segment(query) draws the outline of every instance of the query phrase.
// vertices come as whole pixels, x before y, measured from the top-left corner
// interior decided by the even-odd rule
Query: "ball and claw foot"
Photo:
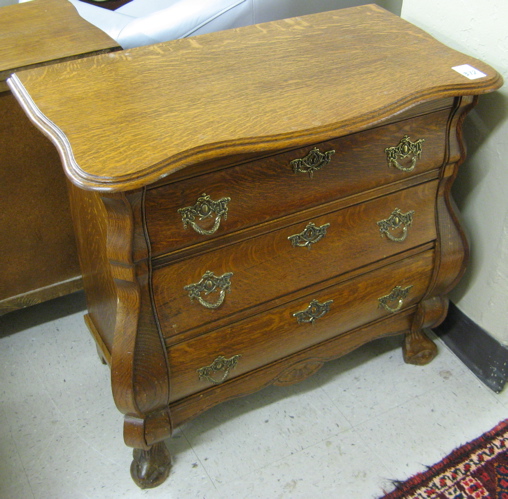
[[[423,366],[431,362],[435,357],[437,353],[437,348],[433,341],[427,337],[427,335],[422,331],[418,331],[420,332],[408,333],[405,336],[403,346],[403,358],[406,363],[410,364]]]
[[[137,485],[142,489],[157,487],[165,481],[169,474],[171,466],[171,456],[164,442],[155,443],[149,450],[138,449],[134,449],[133,454],[133,459],[130,470],[132,478]]]

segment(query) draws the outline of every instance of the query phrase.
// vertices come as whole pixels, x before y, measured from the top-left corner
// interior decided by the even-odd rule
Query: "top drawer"
[[[357,193],[440,167],[444,160],[447,124],[449,109],[432,113],[284,153],[151,189],[146,193],[146,221],[153,257],[185,246],[196,243]],[[402,141],[406,135],[409,141]]]

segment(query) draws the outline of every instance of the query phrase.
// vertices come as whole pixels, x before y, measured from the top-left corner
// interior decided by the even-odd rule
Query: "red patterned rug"
[[[421,474],[416,475],[405,482],[397,483],[394,491],[386,495],[382,499],[508,499],[508,418],[490,431],[471,442],[455,450],[440,462]]]

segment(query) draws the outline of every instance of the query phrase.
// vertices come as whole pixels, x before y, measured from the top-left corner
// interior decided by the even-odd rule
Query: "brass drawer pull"
[[[290,163],[293,168],[294,173],[308,173],[310,178],[312,178],[315,171],[320,169],[330,163],[332,155],[335,153],[335,150],[331,150],[324,153],[320,152],[318,148],[314,147],[304,158],[292,160]]]
[[[291,242],[293,247],[306,247],[311,248],[312,244],[316,244],[318,242],[326,235],[328,227],[331,225],[328,223],[318,227],[311,221],[302,232],[288,237]]]
[[[231,284],[230,279],[233,274],[232,272],[226,273],[219,277],[210,271],[206,271],[199,282],[185,286],[184,289],[189,292],[189,296],[192,301],[195,297],[204,308],[215,309],[221,306],[225,298],[226,291],[230,291]],[[206,295],[210,294],[220,289],[219,297],[215,303],[211,303],[206,301],[200,296],[202,292]]]
[[[408,212],[404,214],[397,207],[388,218],[377,222],[381,235],[384,235],[394,242],[403,242],[406,238],[408,233],[408,229],[412,224],[413,220],[414,210]],[[398,230],[402,226],[402,231],[400,236],[395,236],[390,232],[393,230]]]
[[[313,299],[305,310],[293,314],[299,324],[304,323],[314,323],[318,319],[324,316],[330,310],[330,306],[333,302],[333,300],[329,300],[320,304],[318,300]]]
[[[413,286],[409,286],[403,289],[401,286],[395,286],[389,294],[378,299],[380,306],[389,312],[394,313],[398,311],[402,308],[404,301],[407,297],[410,291]],[[397,302],[396,307],[392,307],[388,304],[391,302]]]
[[[410,172],[415,168],[417,160],[421,157],[422,151],[422,145],[425,139],[419,139],[415,142],[411,141],[408,135],[405,135],[396,147],[389,147],[385,149],[389,166],[393,166],[404,172]],[[408,166],[404,166],[399,163],[398,160],[405,160],[411,156],[411,162]]]
[[[187,207],[178,209],[178,213],[182,216],[182,220],[185,230],[190,225],[197,232],[202,235],[210,235],[215,233],[219,228],[222,218],[227,219],[228,208],[227,205],[231,198],[227,197],[222,198],[217,201],[213,201],[208,194],[203,194],[197,201],[194,206]],[[215,221],[213,227],[210,229],[204,229],[197,224],[196,219],[201,221],[212,216],[215,213]]]
[[[219,384],[226,380],[231,370],[235,368],[241,356],[239,354],[227,359],[223,356],[219,356],[215,359],[211,365],[196,369],[200,380],[204,380],[208,381],[213,384]],[[223,371],[222,377],[218,380],[212,377],[215,373]]]

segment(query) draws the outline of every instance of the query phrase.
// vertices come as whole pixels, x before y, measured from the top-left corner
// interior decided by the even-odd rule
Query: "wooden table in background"
[[[5,81],[13,72],[119,49],[116,42],[80,17],[72,4],[64,0],[35,0],[0,8],[0,269],[0,314],[63,295],[81,289],[82,282],[70,212],[66,184],[57,150],[43,134],[32,125],[10,92]]]

